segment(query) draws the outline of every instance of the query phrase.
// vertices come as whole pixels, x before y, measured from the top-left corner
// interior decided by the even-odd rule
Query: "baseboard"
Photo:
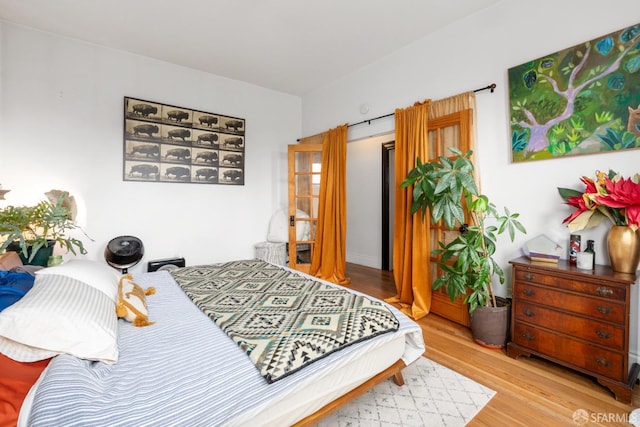
[[[362,265],[373,268],[380,269],[381,267],[381,260],[380,258],[367,255],[350,253],[346,253],[346,262],[355,264]]]

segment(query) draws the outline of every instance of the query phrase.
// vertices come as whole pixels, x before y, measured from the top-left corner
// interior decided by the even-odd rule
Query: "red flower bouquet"
[[[631,178],[624,178],[611,169],[608,174],[598,171],[595,179],[584,176],[579,179],[586,185],[583,192],[566,188],[558,188],[560,195],[565,201],[565,203],[576,208],[572,214],[562,221],[567,224],[571,232],[594,227],[605,219],[609,219],[613,225],[629,226],[636,231],[640,226],[640,174],[636,174]]]

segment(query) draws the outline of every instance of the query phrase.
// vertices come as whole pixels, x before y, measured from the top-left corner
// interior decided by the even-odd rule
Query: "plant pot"
[[[30,245],[27,248],[28,257],[24,256],[18,243],[12,243],[7,247],[6,251],[12,251],[17,252],[21,260],[24,265],[35,265],[39,266],[46,267],[49,259],[53,252],[55,242],[51,239],[46,247],[44,246],[39,249],[31,261],[27,261],[31,257],[32,249]]]
[[[607,245],[612,268],[616,272],[631,274],[635,274],[637,270],[640,259],[640,229],[635,231],[627,226],[612,226],[609,231],[607,237]]]
[[[509,332],[511,309],[510,303],[504,299],[498,299],[498,307],[478,307],[471,315],[471,325],[472,335],[475,342],[485,347],[493,349],[499,349],[504,347],[509,339]]]

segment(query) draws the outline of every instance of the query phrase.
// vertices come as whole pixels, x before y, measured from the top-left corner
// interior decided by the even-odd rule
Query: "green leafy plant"
[[[596,123],[601,124],[607,123],[608,122],[614,119],[614,114],[608,111],[604,111],[599,113],[595,111],[595,117]]]
[[[74,213],[69,207],[69,203],[72,199],[67,192],[54,191],[50,192],[56,197],[52,200],[44,200],[32,206],[8,206],[0,210],[0,238],[3,242],[0,246],[0,253],[12,245],[19,247],[21,253],[28,261],[32,261],[39,249],[53,245],[58,244],[68,252],[86,254],[87,252],[81,240],[68,236],[68,230],[81,229],[75,222]]]
[[[605,135],[597,135],[607,146],[611,150],[617,150],[621,149],[632,148],[636,146],[636,137],[633,133],[626,130],[621,130],[617,131],[610,127],[607,127]]]
[[[580,139],[581,135],[581,134],[576,128],[572,129],[571,133],[567,135],[567,139],[572,142],[576,142]]]
[[[566,140],[563,140],[555,142],[551,142],[547,150],[555,156],[563,155],[569,152],[575,148],[576,144]]]
[[[512,134],[512,150],[518,152],[522,151],[526,148],[527,140],[527,132],[521,132],[521,133],[514,131]]]
[[[437,263],[443,272],[433,283],[434,290],[444,287],[452,301],[459,296],[464,296],[471,314],[478,306],[498,306],[492,285],[492,277],[497,277],[500,283],[504,283],[505,278],[504,271],[493,258],[496,250],[497,236],[506,231],[513,242],[517,231],[526,233],[525,229],[518,220],[519,214],[510,212],[505,206],[501,214],[486,195],[479,194],[474,175],[474,167],[471,159],[472,151],[468,151],[463,155],[459,149],[449,148],[456,157],[450,158],[443,156],[432,162],[422,163],[420,159],[401,184],[401,188],[413,187],[412,214],[421,211],[423,216],[429,212],[434,222],[443,221],[447,228],[452,229],[459,225],[460,234],[448,244],[439,241],[439,248],[432,251],[433,255],[439,255],[440,259]]]
[[[570,120],[572,127],[576,130],[583,130],[585,125],[585,123],[583,119],[579,117],[571,117]]]
[[[551,129],[554,136],[560,136],[564,134],[566,130],[563,124],[558,124]]]

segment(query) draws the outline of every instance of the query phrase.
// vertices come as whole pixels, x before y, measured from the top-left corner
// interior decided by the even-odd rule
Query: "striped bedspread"
[[[407,344],[402,359],[409,364],[423,353],[424,347],[420,326],[390,306],[400,325],[397,331],[346,347],[272,384],[267,383],[243,351],[191,302],[166,270],[133,276],[142,287],[156,286],[156,294],[148,297],[149,315],[156,324],[139,329],[121,319],[118,325],[119,362],[113,365],[82,360],[68,355],[59,355],[52,360],[37,387],[28,422],[30,427],[73,426],[111,427],[118,426],[202,426],[265,425],[259,414],[274,403],[296,398],[301,391],[318,382],[334,371],[393,340],[403,337]]]
[[[210,265],[179,268],[171,271],[172,276],[194,303],[218,325],[250,358],[267,382],[271,383],[283,378],[334,352],[352,344],[398,329],[399,324],[396,318],[384,304],[339,288],[334,287],[260,260],[243,260]]]

